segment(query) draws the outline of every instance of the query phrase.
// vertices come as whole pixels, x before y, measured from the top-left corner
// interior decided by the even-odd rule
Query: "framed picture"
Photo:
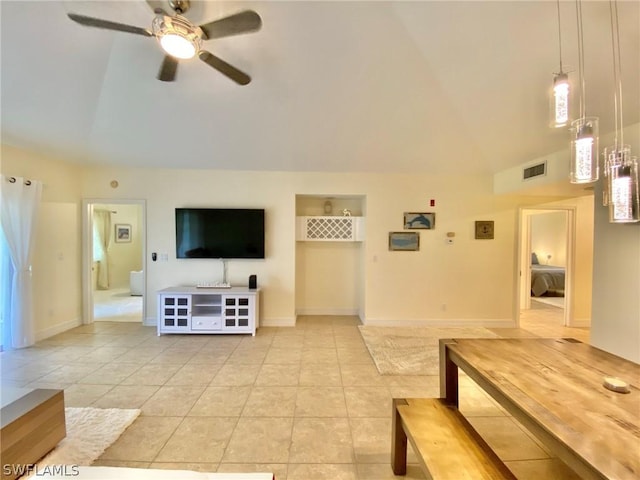
[[[434,229],[435,225],[435,213],[419,212],[404,212],[404,229]]]
[[[115,243],[122,243],[131,242],[131,225],[127,224],[115,224]]]
[[[494,221],[475,221],[475,239],[494,239]]]
[[[389,232],[389,251],[419,251],[419,233],[415,232]]]

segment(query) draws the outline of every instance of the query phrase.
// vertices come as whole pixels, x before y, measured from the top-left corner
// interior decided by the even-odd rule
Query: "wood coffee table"
[[[2,468],[0,475],[2,480],[11,480],[17,477],[19,471],[27,465],[33,465],[57,445],[66,435],[64,404],[64,390],[45,389],[3,388],[1,397],[0,424],[0,458],[2,458]]]

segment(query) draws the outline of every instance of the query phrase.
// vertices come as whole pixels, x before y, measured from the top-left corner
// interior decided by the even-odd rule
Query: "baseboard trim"
[[[363,325],[368,326],[401,327],[473,327],[496,328],[516,328],[515,320],[509,319],[427,319],[405,320],[369,319],[361,318]]]
[[[344,308],[346,309],[330,308],[305,308],[301,309],[296,309],[296,316],[307,315],[323,315],[334,316],[338,315],[353,316],[360,316],[360,310],[358,309]]]
[[[157,319],[154,317],[147,317],[142,321],[143,326],[157,327]]]
[[[36,332],[35,337],[36,342],[42,341],[53,336],[64,332],[68,330],[82,325],[81,319],[77,318],[72,320],[55,325]]]

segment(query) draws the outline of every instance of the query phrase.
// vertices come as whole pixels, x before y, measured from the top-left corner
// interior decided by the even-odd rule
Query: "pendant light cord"
[[[585,118],[585,91],[584,68],[584,60],[583,37],[582,23],[581,0],[576,0],[577,27],[578,39],[578,54],[580,86],[581,89],[579,106],[580,110],[580,117]]]
[[[620,46],[618,17],[617,0],[609,0],[611,25],[611,33],[613,57],[614,83],[614,105],[615,127],[615,149],[622,149],[624,144],[623,135],[622,91],[621,59]]]
[[[563,74],[562,59],[562,52],[561,31],[561,27],[560,6],[560,0],[557,0],[557,9],[558,23],[559,55],[559,61],[560,69],[559,74]]]

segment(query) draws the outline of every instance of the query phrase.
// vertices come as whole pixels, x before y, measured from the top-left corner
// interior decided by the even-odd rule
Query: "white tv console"
[[[215,288],[203,288],[188,286],[177,286],[163,289],[158,291],[158,335],[167,334],[217,334],[250,333],[254,336],[259,323],[259,289],[251,290],[245,287]]]

